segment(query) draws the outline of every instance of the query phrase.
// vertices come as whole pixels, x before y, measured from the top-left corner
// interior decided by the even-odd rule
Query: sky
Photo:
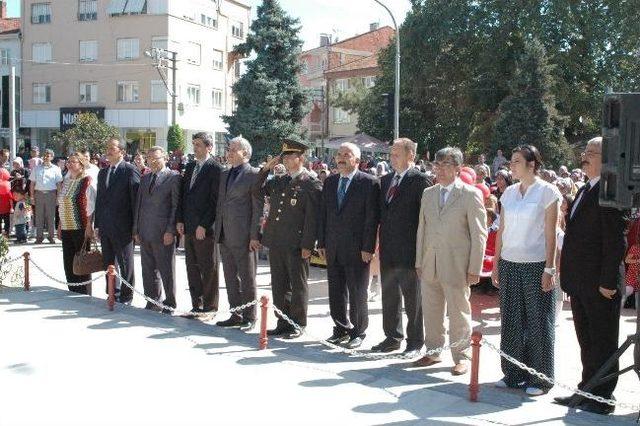
[[[303,49],[305,50],[319,46],[319,38],[321,33],[333,34],[333,41],[337,37],[341,40],[369,31],[369,23],[379,22],[381,26],[388,25],[392,26],[392,22],[387,12],[373,0],[280,0],[281,6],[293,17],[300,18],[301,30],[300,35],[305,43]],[[399,25],[403,21],[410,8],[409,0],[381,0],[392,10]],[[8,0],[8,16],[19,16],[20,0]],[[257,7],[263,0],[247,0],[252,6],[252,14],[255,19]]]

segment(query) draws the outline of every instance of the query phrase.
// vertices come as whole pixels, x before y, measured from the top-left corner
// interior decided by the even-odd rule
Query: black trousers
[[[596,289],[587,291],[582,294],[572,294],[570,300],[576,334],[581,350],[581,359],[583,367],[582,379],[578,386],[581,390],[598,370],[614,353],[618,347],[620,312],[620,306],[621,302],[619,292],[611,299],[606,299]],[[617,383],[617,377],[589,391],[594,394],[607,398],[611,397]],[[617,372],[620,364],[616,363],[608,373]]]
[[[250,252],[248,247],[231,247],[222,242],[220,245],[220,252],[222,259],[223,269],[228,298],[230,307],[234,307],[248,303],[256,299],[257,252]],[[246,321],[255,321],[256,317],[256,306],[252,305],[241,312],[233,314],[242,318]]]
[[[201,240],[197,240],[194,235],[185,235],[185,259],[189,289],[193,308],[208,311],[213,310],[217,311],[219,303],[219,250],[217,245],[214,241],[213,237],[208,236]]]
[[[273,299],[273,303],[298,325],[306,328],[307,322],[308,294],[308,285],[307,281],[309,272],[309,260],[301,258],[301,248],[281,247],[269,247],[269,258],[271,273],[271,283]],[[279,317],[277,327],[288,329],[292,328],[289,323]]]
[[[134,249],[133,240],[124,245],[119,243],[109,236],[109,235],[100,234],[104,270],[110,265],[115,265],[120,274],[131,286],[135,286],[134,265]],[[133,296],[133,291],[123,284],[116,280],[119,291],[119,301],[123,303],[132,301]]]
[[[73,273],[73,263],[74,255],[80,251],[85,240],[84,233],[84,229],[78,230],[62,230],[61,233],[63,256],[63,261],[66,280],[69,283],[77,283],[87,281],[91,279],[91,275],[77,275]],[[92,291],[92,287],[91,283],[83,286],[69,286],[70,291],[78,293],[91,295]]]
[[[368,326],[368,298],[369,264],[363,262],[358,265],[343,265],[336,263],[327,266],[327,273],[329,289],[329,297],[330,313],[335,325],[334,329],[338,332],[348,332],[352,338],[359,337],[365,338],[365,332]],[[347,318],[347,303],[349,307],[349,313]]]
[[[162,288],[164,288],[165,297],[163,303],[174,308],[176,307],[175,288],[175,246],[173,243],[169,245],[165,245],[161,242],[141,242],[140,246],[142,273],[144,292],[146,296],[156,301],[160,302],[162,292]],[[151,309],[158,310],[157,306],[147,302],[147,309]]]
[[[382,311],[383,317],[383,329],[386,337],[400,341],[404,338],[403,330],[402,309],[403,301],[407,319],[407,348],[421,348],[424,342],[424,333],[421,300],[421,286],[415,268],[400,267],[381,264]]]

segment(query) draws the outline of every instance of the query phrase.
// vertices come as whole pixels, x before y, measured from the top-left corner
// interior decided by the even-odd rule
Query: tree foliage
[[[422,150],[433,150],[449,144],[458,146],[470,153],[486,152],[493,147],[495,128],[501,102],[512,94],[510,86],[526,45],[536,39],[543,44],[549,65],[549,89],[554,98],[559,115],[566,117],[565,137],[572,144],[599,133],[602,98],[608,87],[616,91],[640,91],[640,5],[637,0],[523,0],[515,3],[511,0],[411,0],[412,8],[401,28],[401,100],[400,133],[417,141]],[[387,139],[391,129],[380,95],[393,91],[395,46],[393,42],[378,55],[381,72],[374,87],[358,108],[360,130],[377,137]]]
[[[308,92],[299,85],[297,75],[300,69],[298,58],[303,43],[298,36],[299,29],[298,21],[286,15],[277,0],[264,0],[257,10],[257,18],[251,25],[246,41],[236,47],[235,52],[246,58],[255,52],[255,59],[246,61],[247,71],[232,87],[237,100],[237,107],[233,115],[223,117],[232,135],[241,134],[251,142],[254,148],[254,155],[258,157],[278,152],[281,141],[284,137],[292,135],[304,136],[299,124],[308,111]]]
[[[329,102],[331,106],[339,108],[352,114],[358,112],[358,109],[369,93],[370,89],[366,87],[361,78],[353,78],[349,80],[349,88],[346,90],[332,90],[329,98]]]
[[[52,138],[54,142],[63,146],[66,151],[74,151],[82,149],[87,149],[92,153],[102,153],[106,142],[111,138],[121,136],[118,128],[110,125],[105,121],[98,118],[96,114],[92,113],[80,113],[77,117],[74,126],[65,131],[55,134]]]
[[[167,135],[167,147],[168,151],[173,152],[178,150],[184,153],[186,147],[184,133],[180,126],[177,123],[169,127]]]

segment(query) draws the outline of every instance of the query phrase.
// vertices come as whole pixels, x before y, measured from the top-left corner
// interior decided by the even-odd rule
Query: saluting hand
[[[301,255],[303,259],[307,259],[310,258],[312,253],[311,250],[303,248],[301,252]]]

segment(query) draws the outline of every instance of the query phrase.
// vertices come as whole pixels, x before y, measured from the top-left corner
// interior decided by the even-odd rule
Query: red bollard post
[[[107,303],[109,311],[113,311],[115,303],[115,265],[109,265],[107,270],[108,284],[108,296]]]
[[[30,252],[26,252],[23,254],[24,258],[24,291],[30,291],[30,280],[29,274],[30,256]]]
[[[479,331],[473,331],[471,338],[472,353],[471,374],[470,383],[469,387],[470,399],[471,402],[477,402],[477,399],[479,391],[479,369],[480,349],[481,345],[482,335]]]
[[[263,350],[267,348],[268,339],[267,334],[267,324],[268,310],[269,298],[263,295],[260,299],[261,305],[261,318],[259,340],[259,349]]]

